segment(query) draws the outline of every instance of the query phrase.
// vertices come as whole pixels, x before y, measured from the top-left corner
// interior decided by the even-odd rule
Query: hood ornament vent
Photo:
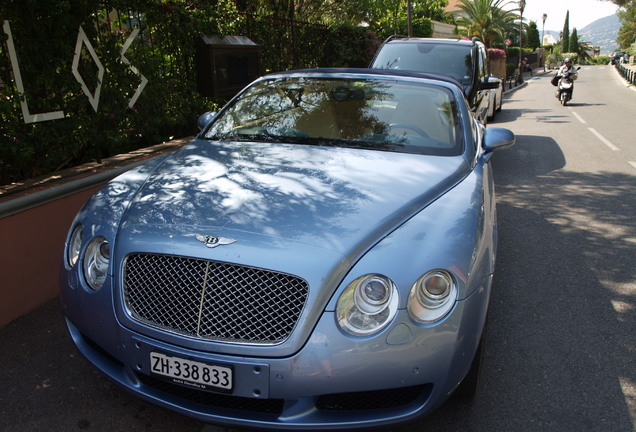
[[[206,247],[211,248],[215,248],[222,245],[228,245],[236,242],[236,240],[228,238],[210,235],[206,235],[194,234],[195,239],[203,243]]]

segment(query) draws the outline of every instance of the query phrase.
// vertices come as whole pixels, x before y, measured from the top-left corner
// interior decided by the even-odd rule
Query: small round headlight
[[[96,237],[91,240],[87,247],[84,258],[84,275],[88,284],[93,290],[99,290],[102,286],[106,279],[108,269],[110,260],[110,252],[109,245],[106,239],[102,237]]]
[[[82,225],[77,225],[73,230],[69,240],[67,247],[67,263],[71,268],[75,266],[79,258],[80,251],[82,242]]]
[[[338,300],[337,309],[337,318],[339,326],[348,333],[357,336],[369,335],[377,332],[384,328],[391,320],[397,311],[398,300],[397,289],[390,279],[380,275],[366,275],[357,279],[347,286]]]
[[[387,279],[376,276],[371,276],[362,278],[355,290],[355,305],[361,310],[366,313],[373,314],[381,312],[381,310],[387,307],[388,305],[387,301],[391,294],[391,288],[390,283]]]
[[[452,308],[455,303],[457,295],[457,289],[451,274],[443,270],[435,270],[427,273],[418,279],[411,289],[408,306],[409,313],[414,320],[421,323],[429,323],[437,321],[443,318]]]
[[[453,282],[450,274],[442,271],[434,271],[424,275],[420,282],[420,289],[417,294],[421,296],[423,301],[438,301],[443,299],[448,296],[453,285]]]

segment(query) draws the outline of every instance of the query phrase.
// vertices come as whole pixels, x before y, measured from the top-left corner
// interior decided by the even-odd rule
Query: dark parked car
[[[77,348],[95,367],[124,388],[150,402],[203,421],[246,428],[319,430],[375,427],[414,420],[440,406],[463,382],[467,395],[475,389],[495,262],[497,233],[493,175],[489,161],[494,151],[513,145],[514,135],[506,129],[483,127],[469,110],[460,88],[453,79],[432,79],[426,75],[358,69],[354,70],[307,70],[273,74],[256,80],[217,114],[203,116],[201,135],[175,153],[159,157],[116,178],[90,199],[72,223],[65,246],[60,296],[70,335]]]
[[[447,75],[459,81],[472,109],[476,112],[479,119],[485,124],[488,118],[494,118],[496,112],[501,110],[503,95],[503,84],[500,79],[490,75],[486,46],[476,38],[472,40],[439,39],[431,38],[390,38],[380,47],[371,63],[370,67],[376,69],[407,70]]]

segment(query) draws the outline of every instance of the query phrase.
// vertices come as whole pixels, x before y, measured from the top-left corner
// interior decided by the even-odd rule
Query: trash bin
[[[260,76],[260,47],[248,38],[244,36],[227,36],[223,37],[202,35],[197,41],[196,59],[197,79],[197,89],[201,95],[211,97],[231,97],[252,81]]]

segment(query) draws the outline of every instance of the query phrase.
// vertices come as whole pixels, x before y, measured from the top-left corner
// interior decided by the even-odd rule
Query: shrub
[[[217,0],[213,2],[193,2],[182,0],[59,0],[46,2],[38,0],[4,0],[0,5],[0,17],[10,23],[25,91],[23,95],[18,92],[12,63],[8,54],[8,36],[0,31],[0,185],[50,173],[60,169],[196,133],[195,121],[202,112],[219,109],[227,100],[202,97],[196,90],[195,61],[196,39],[202,35],[245,35],[261,46],[263,72],[306,67],[331,66],[367,66],[379,42],[371,31],[356,27],[332,27],[287,21],[238,13],[233,0]],[[96,111],[72,72],[75,46],[81,25],[104,70],[102,83],[97,80],[99,68],[93,60],[87,45],[83,44],[77,68],[91,95],[102,85]],[[121,60],[122,49],[135,27],[140,31],[124,55],[149,82],[132,108],[127,107],[140,82],[140,77]],[[64,118],[45,122],[25,123],[20,105],[26,100],[30,113],[64,112]]]

